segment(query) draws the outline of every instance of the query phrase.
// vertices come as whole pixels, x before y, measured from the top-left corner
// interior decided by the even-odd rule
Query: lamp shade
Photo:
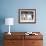
[[[14,18],[5,18],[5,25],[14,25]]]

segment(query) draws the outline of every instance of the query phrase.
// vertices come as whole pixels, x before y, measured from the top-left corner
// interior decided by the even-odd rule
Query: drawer
[[[25,40],[24,42],[24,46],[43,46],[43,41],[41,40]]]
[[[38,40],[43,40],[43,36],[39,35],[38,36],[36,35],[31,36],[29,35],[25,35],[25,40],[28,39],[26,40],[32,39],[36,39],[34,40],[40,39]]]
[[[23,46],[23,40],[5,40],[4,42],[4,46]]]
[[[15,46],[16,45],[16,41],[12,40],[5,40],[4,42],[4,46]]]
[[[43,46],[43,40],[35,40],[33,41],[32,42],[32,46]]]
[[[11,35],[8,35],[4,36],[4,39],[8,39],[12,40],[16,39],[14,40],[20,40],[24,39],[24,36],[22,35],[18,35],[12,36],[14,35],[9,36]]]

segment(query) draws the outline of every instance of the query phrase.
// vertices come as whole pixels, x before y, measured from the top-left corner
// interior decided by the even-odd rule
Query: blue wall
[[[8,17],[13,17],[15,19],[15,23],[14,26],[11,26],[11,31],[14,32],[15,31],[16,32],[20,32],[18,31],[22,32],[31,31],[29,32],[34,31],[32,32],[36,31],[40,32],[38,31],[42,32],[46,32],[46,0],[0,0],[0,20],[1,18],[0,27],[0,32],[8,32],[8,25],[7,27],[4,23],[5,21],[3,20]],[[27,8],[34,9],[32,8],[36,9],[36,24],[19,24],[18,21],[18,9],[20,9],[21,8]],[[45,42],[45,44],[46,44],[46,43]],[[3,22],[3,23],[2,23],[2,22]]]
[[[46,30],[46,20],[45,22],[46,18],[46,1],[44,0],[40,1],[42,0],[0,0],[1,4],[0,7],[1,5],[0,10],[1,10],[0,14],[1,12],[0,16],[2,17],[6,17],[4,18],[9,17],[13,17],[15,19],[15,23],[14,26],[11,27],[11,30],[12,32],[17,31],[23,31],[21,32],[26,31],[36,31],[45,32]],[[21,8],[28,8],[32,9],[32,8],[36,9],[36,24],[19,24],[17,20],[18,20],[18,9],[20,9]],[[4,23],[1,27],[1,31],[4,32],[8,31],[8,25],[7,27]]]

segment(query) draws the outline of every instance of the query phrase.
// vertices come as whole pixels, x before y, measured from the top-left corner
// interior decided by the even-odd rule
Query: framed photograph
[[[19,23],[36,23],[36,9],[19,9]]]

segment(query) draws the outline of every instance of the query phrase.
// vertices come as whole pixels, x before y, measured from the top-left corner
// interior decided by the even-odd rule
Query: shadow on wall
[[[2,26],[5,22],[5,17],[4,16],[0,16],[0,46],[3,46],[3,35],[4,33],[2,31]]]

